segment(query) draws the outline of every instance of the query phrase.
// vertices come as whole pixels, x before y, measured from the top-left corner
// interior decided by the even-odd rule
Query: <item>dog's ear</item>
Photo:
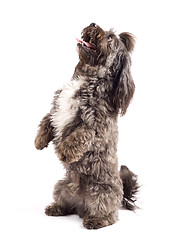
[[[117,75],[115,76],[114,83],[114,88],[113,103],[115,106],[116,111],[122,115],[124,115],[126,112],[130,102],[133,96],[135,90],[135,86],[131,75],[130,68],[130,60],[127,56],[122,53],[119,53],[118,59],[119,63],[118,68],[119,69]]]
[[[120,39],[123,43],[128,51],[128,52],[132,52],[134,48],[135,42],[135,36],[130,33],[124,32],[120,34],[119,33],[119,37]]]

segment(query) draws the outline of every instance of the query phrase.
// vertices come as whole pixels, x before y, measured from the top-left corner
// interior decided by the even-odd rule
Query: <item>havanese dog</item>
[[[117,36],[112,30],[105,31],[93,22],[89,26],[83,29],[81,40],[77,39],[78,43],[77,46],[79,58],[79,62],[76,67],[71,81],[61,89],[56,91],[50,112],[41,121],[35,141],[36,148],[40,150],[48,146],[49,142],[52,141],[57,155],[63,164],[66,170],[66,174],[64,180],[59,181],[55,186],[53,195],[54,199],[53,203],[45,209],[45,213],[49,216],[62,216],[72,214],[78,214],[83,220],[83,225],[88,229],[98,229],[115,223],[118,219],[118,211],[122,207],[132,210],[135,210],[135,195],[138,190],[137,176],[124,165],[118,171],[117,145],[118,139],[118,129],[117,125],[118,115],[124,115],[134,94],[135,86],[130,71],[131,61],[130,54],[134,48],[135,40],[132,34],[124,32]]]

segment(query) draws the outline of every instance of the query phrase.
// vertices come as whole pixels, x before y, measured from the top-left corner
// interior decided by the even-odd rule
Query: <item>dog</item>
[[[124,165],[118,172],[117,146],[118,138],[118,130],[117,125],[118,115],[124,115],[134,94],[135,86],[130,72],[131,60],[130,53],[134,50],[135,39],[133,35],[125,32],[117,35],[111,30],[106,32],[99,26],[92,22],[88,27],[84,28],[82,32],[81,40],[77,39],[77,47],[79,58],[79,62],[76,67],[71,81],[64,86],[64,88],[56,91],[50,112],[41,121],[35,141],[36,148],[40,150],[48,146],[49,142],[52,141],[57,155],[63,164],[66,170],[66,175],[64,179],[58,182],[55,186],[53,195],[54,199],[53,203],[45,209],[45,213],[49,216],[62,216],[72,214],[78,214],[83,220],[84,227],[88,229],[98,229],[115,223],[118,219],[118,210],[122,207],[132,210],[135,210],[135,195],[138,190],[137,176]]]

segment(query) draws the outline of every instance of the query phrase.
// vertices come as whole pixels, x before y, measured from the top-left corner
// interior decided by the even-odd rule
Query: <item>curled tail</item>
[[[125,208],[129,210],[134,210],[138,207],[135,205],[136,199],[136,195],[138,191],[139,187],[137,179],[137,175],[136,175],[132,172],[125,166],[121,166],[119,174],[123,184],[123,190],[124,192],[122,205],[124,209]]]

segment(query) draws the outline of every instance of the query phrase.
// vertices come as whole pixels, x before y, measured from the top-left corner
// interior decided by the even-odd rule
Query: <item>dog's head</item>
[[[102,68],[106,77],[113,82],[113,104],[115,104],[115,109],[123,115],[126,111],[132,97],[134,93],[135,87],[130,71],[131,59],[130,54],[134,48],[135,39],[133,35],[125,32],[120,34],[117,36],[112,30],[108,31],[105,31],[93,22],[88,27],[84,28],[82,32],[82,40],[78,40],[78,49],[80,64],[89,66],[96,70]]]

